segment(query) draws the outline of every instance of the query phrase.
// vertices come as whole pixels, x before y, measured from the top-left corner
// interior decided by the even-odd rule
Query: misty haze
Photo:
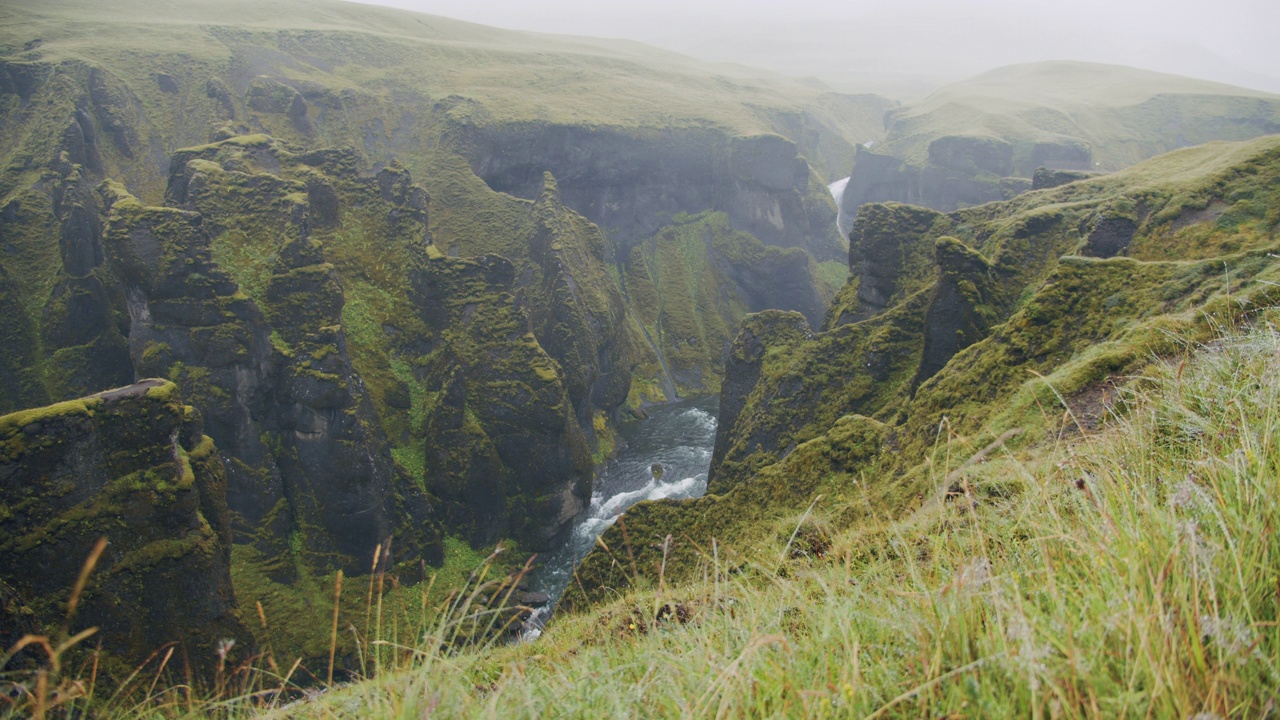
[[[732,2],[659,0],[655,2],[562,0],[532,3],[480,3],[451,0],[395,0],[377,3],[512,29],[638,41],[706,60],[732,62],[796,76],[816,78],[843,92],[874,92],[902,100],[916,99],[942,84],[1005,65],[1048,60],[1073,60],[1132,66],[1280,93],[1280,54],[1274,47],[1273,29],[1280,26],[1280,6],[1261,0],[1238,0],[1210,5],[1196,0],[1112,2],[1089,0],[1066,2],[984,0],[980,2],[887,2],[872,0],[843,3],[808,0],[786,3],[758,1]]]

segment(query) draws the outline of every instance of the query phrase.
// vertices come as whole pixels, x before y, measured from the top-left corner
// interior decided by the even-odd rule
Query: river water
[[[576,566],[595,544],[596,538],[615,522],[622,512],[640,501],[664,498],[689,498],[702,496],[706,492],[708,472],[715,438],[718,396],[680,400],[647,408],[648,418],[624,424],[619,433],[624,444],[596,480],[590,506],[579,519],[564,545],[544,558],[541,567],[530,576],[530,587],[549,594],[552,602],[537,611],[525,626],[524,639],[530,640],[540,635],[542,626],[550,618],[555,603],[567,587]],[[651,470],[655,462],[663,467],[662,478],[655,478]]]

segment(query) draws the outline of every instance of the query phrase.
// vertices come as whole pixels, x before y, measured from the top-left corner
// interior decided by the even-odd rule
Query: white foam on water
[[[667,483],[654,479],[639,489],[614,495],[596,509],[588,520],[607,520],[609,525],[620,514],[632,505],[642,501],[669,498],[683,499],[699,495],[705,490],[706,480],[705,474],[683,479],[677,482]]]
[[[640,502],[652,500],[696,498],[704,494],[717,426],[715,414],[700,407],[675,408],[647,431],[642,431],[634,444],[623,450],[601,477],[605,481],[596,483],[590,504],[564,543],[538,572],[536,582],[552,596],[552,603],[535,610],[524,624],[520,639],[525,642],[535,640],[554,613],[554,605],[572,577],[573,567],[595,545],[597,540],[627,509]],[[651,469],[656,463],[664,469],[663,479],[652,478]],[[633,487],[639,488],[616,493],[610,488]]]
[[[673,482],[662,482],[654,478],[641,488],[633,491],[616,494],[603,503],[597,498],[593,500],[588,517],[583,518],[573,532],[573,543],[591,544],[621,517],[625,510],[642,501],[670,498],[679,499],[698,497],[705,493],[707,478],[705,473]],[[532,642],[542,634],[542,629],[552,610],[551,606],[536,609],[524,623],[520,642]],[[714,416],[711,421],[714,427]]]
[[[716,417],[710,413],[697,408],[690,408],[681,414],[681,418],[689,418],[693,420],[698,428],[705,433],[713,437],[717,426]]]

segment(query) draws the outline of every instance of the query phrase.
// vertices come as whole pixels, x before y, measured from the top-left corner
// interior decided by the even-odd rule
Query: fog
[[[940,84],[1011,63],[1063,59],[1121,64],[1280,92],[1280,52],[1273,37],[1280,26],[1280,4],[1272,0],[1222,0],[1212,3],[1193,0],[1128,0],[914,2],[802,0],[506,0],[378,0],[377,4],[411,9],[501,27],[541,32],[631,39],[709,60],[736,62],[801,77],[812,76],[847,92],[877,92],[907,101],[920,96]]]

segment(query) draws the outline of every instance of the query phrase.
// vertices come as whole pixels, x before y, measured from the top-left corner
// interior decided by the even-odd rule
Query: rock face
[[[955,238],[941,237],[936,244],[937,281],[934,286],[926,315],[924,343],[919,369],[913,384],[918,385],[940,371],[957,352],[985,337],[1001,307],[1000,288],[997,277],[986,258]]]
[[[658,232],[680,213],[724,212],[732,225],[771,245],[805,248],[821,261],[839,257],[843,248],[834,227],[835,211],[824,186],[792,141],[775,134],[736,138],[714,129],[664,130],[645,133],[625,133],[604,129],[526,124],[513,127],[489,126],[459,128],[460,144],[476,174],[498,191],[532,199],[538,196],[544,171],[556,176],[562,201],[599,226],[614,229],[618,260],[625,260],[638,242]]]
[[[828,311],[834,325],[841,325],[866,319],[882,312],[885,308],[927,285],[931,280],[930,245],[922,239],[943,216],[939,213],[922,207],[892,204],[877,204],[866,207],[855,221],[850,235],[849,268],[857,270],[857,283],[846,287],[846,293],[836,300]],[[846,298],[848,291],[854,292],[854,298]]]
[[[773,308],[795,308],[814,323],[821,319],[822,295],[816,284],[812,260],[802,249],[767,246],[746,232],[734,230],[724,213],[706,213],[696,216],[676,216],[672,225],[632,250],[627,262],[619,267],[624,290],[637,320],[663,356],[680,394],[690,395],[720,388],[719,372],[740,319],[747,313]]]
[[[0,642],[9,648],[22,632],[57,627],[62,621],[82,564],[101,537],[109,541],[82,593],[72,631],[95,626],[110,663],[125,669],[135,667],[164,644],[176,641],[196,672],[206,674],[216,663],[215,644],[222,638],[236,638],[241,648],[252,648],[252,634],[237,620],[230,574],[231,533],[224,466],[211,438],[203,434],[198,410],[183,404],[175,384],[160,380],[147,381],[75,400],[0,417],[0,551],[6,559],[0,569],[0,587],[7,589],[0,626]]]
[[[722,467],[729,452],[731,439],[735,436],[734,430],[751,394],[759,382],[766,353],[772,350],[777,351],[789,348],[809,338],[811,334],[808,322],[796,313],[786,313],[778,311],[767,311],[747,316],[735,341],[726,364],[726,381],[721,390],[718,426],[727,426],[729,430],[722,433],[718,431],[710,467]],[[722,481],[720,486],[708,486],[709,493],[727,490]]]
[[[1109,258],[1125,252],[1132,241],[1138,227],[1134,219],[1130,217],[1120,216],[1104,216],[1097,219],[1092,230],[1088,236],[1085,250],[1088,255],[1101,258]]]
[[[533,229],[528,241],[528,263],[516,281],[514,290],[529,313],[532,329],[542,347],[561,367],[576,416],[584,431],[594,431],[594,414],[613,411],[626,401],[630,388],[630,371],[647,359],[647,348],[630,323],[625,299],[608,273],[607,241],[598,228],[562,204],[557,181],[549,172],[544,175],[541,191],[530,209]]]
[[[511,536],[533,548],[548,548],[586,506],[590,498],[592,474],[590,454],[575,416],[561,367],[543,351],[512,294],[515,279],[512,264],[499,256],[464,260],[442,258],[428,259],[413,273],[414,294],[426,322],[439,332],[447,347],[438,360],[445,375],[437,403],[429,415],[427,434],[427,473],[433,493],[441,498],[448,526],[462,530],[478,546]]]
[[[1032,190],[1048,189],[1091,177],[1091,173],[1070,170],[1052,169],[1042,166],[1037,168],[1032,178]]]
[[[1014,167],[1011,144],[998,139],[946,136],[934,140],[927,148],[928,162],[916,164],[889,154],[860,147],[855,157],[849,180],[841,199],[841,217],[854,220],[864,204],[889,202],[908,203],[947,212],[960,208],[1008,199],[1031,188],[1029,179],[1009,176]]]
[[[130,318],[130,347],[134,365],[144,374],[166,374],[187,388],[192,401],[207,416],[210,432],[231,461],[229,498],[239,531],[272,555],[283,556],[296,536],[304,563],[323,568],[338,566],[353,574],[366,567],[373,548],[403,527],[422,521],[398,515],[401,497],[425,510],[427,503],[408,478],[398,475],[364,388],[352,368],[342,324],[343,290],[308,231],[308,203],[301,184],[269,174],[229,170],[208,158],[247,157],[270,149],[262,140],[175,156],[169,201],[187,208],[147,207],[115,186],[103,190],[108,220],[103,234],[114,272],[122,279]],[[247,228],[270,233],[274,262],[261,262],[250,297],[216,258],[229,236]],[[410,531],[397,546],[414,559],[424,550],[422,532]]]

